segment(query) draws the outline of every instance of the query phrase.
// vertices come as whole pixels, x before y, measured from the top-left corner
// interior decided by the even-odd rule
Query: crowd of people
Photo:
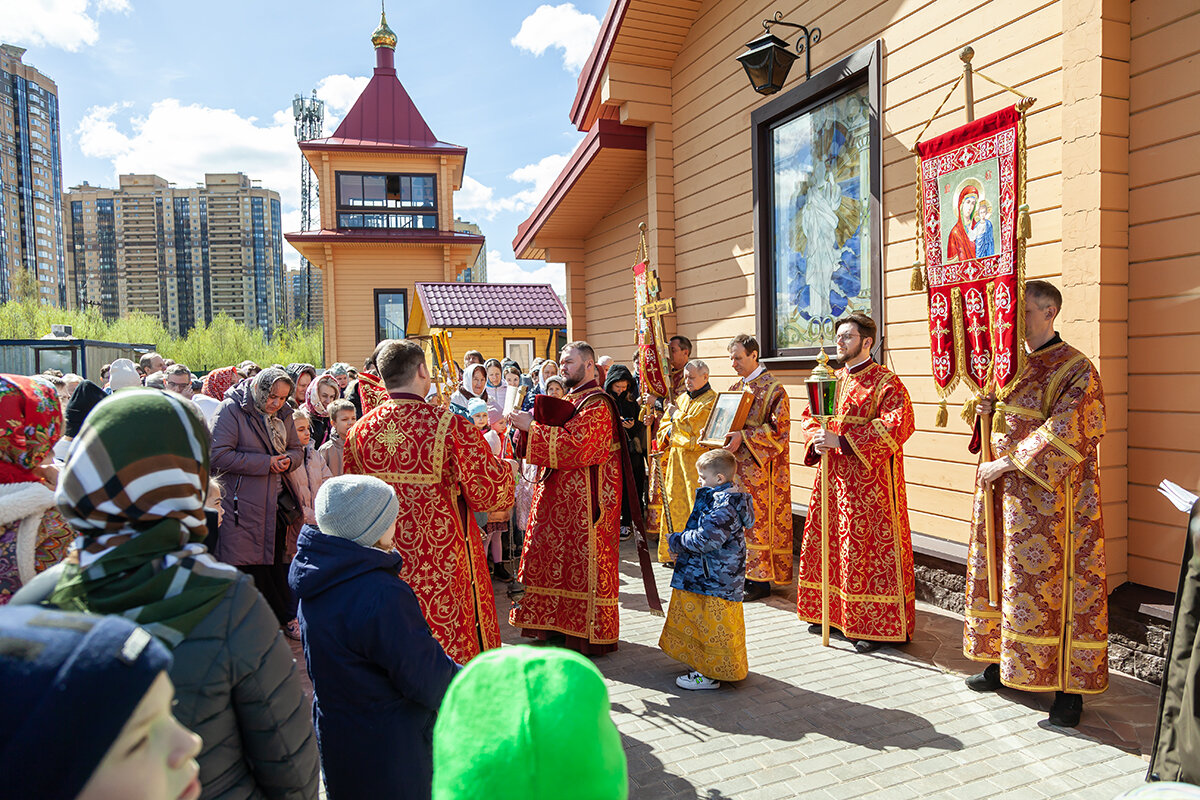
[[[315,798],[322,777],[330,798],[541,797],[571,779],[575,797],[626,797],[625,764],[601,675],[589,660],[618,648],[620,541],[635,538],[650,611],[665,616],[659,647],[686,668],[674,681],[682,691],[714,690],[749,675],[743,605],[795,584],[797,614],[813,634],[844,637],[859,654],[910,640],[916,625],[912,550],[903,473],[903,445],[915,432],[911,402],[900,378],[870,357],[879,335],[873,319],[854,313],[836,327],[840,385],[835,416],[798,415],[803,460],[819,470],[809,513],[794,578],[788,394],[762,363],[754,336],[736,335],[725,350],[737,379],[720,394],[686,336],[669,340],[665,396],[651,394],[635,365],[618,364],[579,340],[528,367],[467,351],[461,364],[431,364],[420,343],[383,340],[359,371],[346,364],[230,365],[199,376],[155,353],[106,365],[97,382],[74,375],[0,376],[0,606],[0,769],[15,776],[20,798]],[[1105,594],[1095,450],[1104,428],[1097,372],[1052,327],[1063,300],[1049,283],[1030,281],[1024,330],[1033,379],[1003,401],[984,397],[969,413],[976,439],[990,435],[993,457],[980,463],[967,582],[966,653],[987,667],[966,682],[972,690],[1054,691],[1051,724],[1077,725],[1084,695],[1107,685]],[[87,742],[68,769],[47,768],[53,732],[68,724]],[[560,647],[501,647],[497,591],[513,600],[507,620],[523,637]],[[740,421],[716,434],[709,423],[720,395],[733,393]],[[669,606],[663,613],[649,564],[654,538],[658,562],[672,571]],[[308,706],[289,640],[300,640],[314,696]],[[998,554],[984,558],[994,524]]]

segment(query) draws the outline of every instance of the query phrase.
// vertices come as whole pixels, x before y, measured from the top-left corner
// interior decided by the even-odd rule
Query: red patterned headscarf
[[[32,482],[39,480],[33,473],[61,437],[63,428],[60,401],[54,388],[48,384],[29,377],[5,374],[0,376],[0,484]]]
[[[203,380],[201,392],[206,395],[218,400],[223,400],[226,391],[241,380],[235,365],[216,369],[208,373]]]

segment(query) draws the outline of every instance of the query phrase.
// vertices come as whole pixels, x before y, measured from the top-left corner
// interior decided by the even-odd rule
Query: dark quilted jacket
[[[318,795],[318,754],[310,714],[292,654],[278,627],[277,619],[248,576],[239,574],[218,605],[174,651],[174,663],[169,673],[175,687],[177,700],[176,715],[182,724],[202,736],[203,746],[199,759],[202,798],[226,800],[315,800]],[[46,600],[57,582],[61,566],[44,572],[14,596],[12,602],[33,604]]]
[[[693,509],[684,531],[670,535],[668,542],[671,551],[677,554],[676,566],[671,583],[672,588],[738,602],[743,600],[746,552],[744,532],[753,526],[755,521],[753,504],[749,495],[735,490],[731,482],[717,487],[698,489]]]

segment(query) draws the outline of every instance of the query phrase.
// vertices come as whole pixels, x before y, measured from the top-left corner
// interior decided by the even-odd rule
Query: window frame
[[[382,231],[420,231],[437,230],[440,217],[438,198],[438,174],[434,172],[409,172],[401,173],[348,170],[334,172],[336,229]],[[431,180],[430,206],[387,207],[387,178],[396,177],[402,182],[406,178],[426,178]],[[384,177],[384,204],[380,206],[350,205],[344,201],[342,182],[343,177]],[[407,218],[416,223],[425,218],[433,220],[431,225],[367,225],[365,219],[369,216],[381,219]],[[342,219],[347,216],[358,216],[363,223],[356,225],[342,225]]]
[[[374,331],[376,336],[375,345],[390,337],[380,336],[383,332],[381,324],[380,307],[380,295],[400,295],[403,299],[403,322],[402,329],[404,336],[401,338],[407,338],[407,326],[409,319],[408,290],[403,288],[375,288],[373,292]]]

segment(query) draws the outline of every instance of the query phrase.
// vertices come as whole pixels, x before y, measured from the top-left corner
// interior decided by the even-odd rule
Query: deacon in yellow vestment
[[[709,370],[703,360],[688,361],[684,369],[684,388],[658,430],[658,445],[664,452],[664,490],[670,522],[675,530],[668,530],[666,514],[661,515],[659,532],[658,561],[672,564],[667,541],[671,533],[682,532],[690,515],[698,486],[697,459],[707,449],[698,443],[717,397],[708,382]]]
[[[976,490],[968,563],[964,653],[973,660],[1000,664],[1000,682],[1018,689],[1086,694],[1103,692],[1108,686],[1106,571],[1097,449],[1105,430],[1105,411],[1100,376],[1085,355],[1055,336],[1027,356],[1027,363],[1012,394],[995,407],[1008,431],[990,433],[994,460],[978,470],[1004,470],[992,480],[1000,607],[989,606],[983,489]],[[971,450],[978,453],[981,434],[978,423]]]

